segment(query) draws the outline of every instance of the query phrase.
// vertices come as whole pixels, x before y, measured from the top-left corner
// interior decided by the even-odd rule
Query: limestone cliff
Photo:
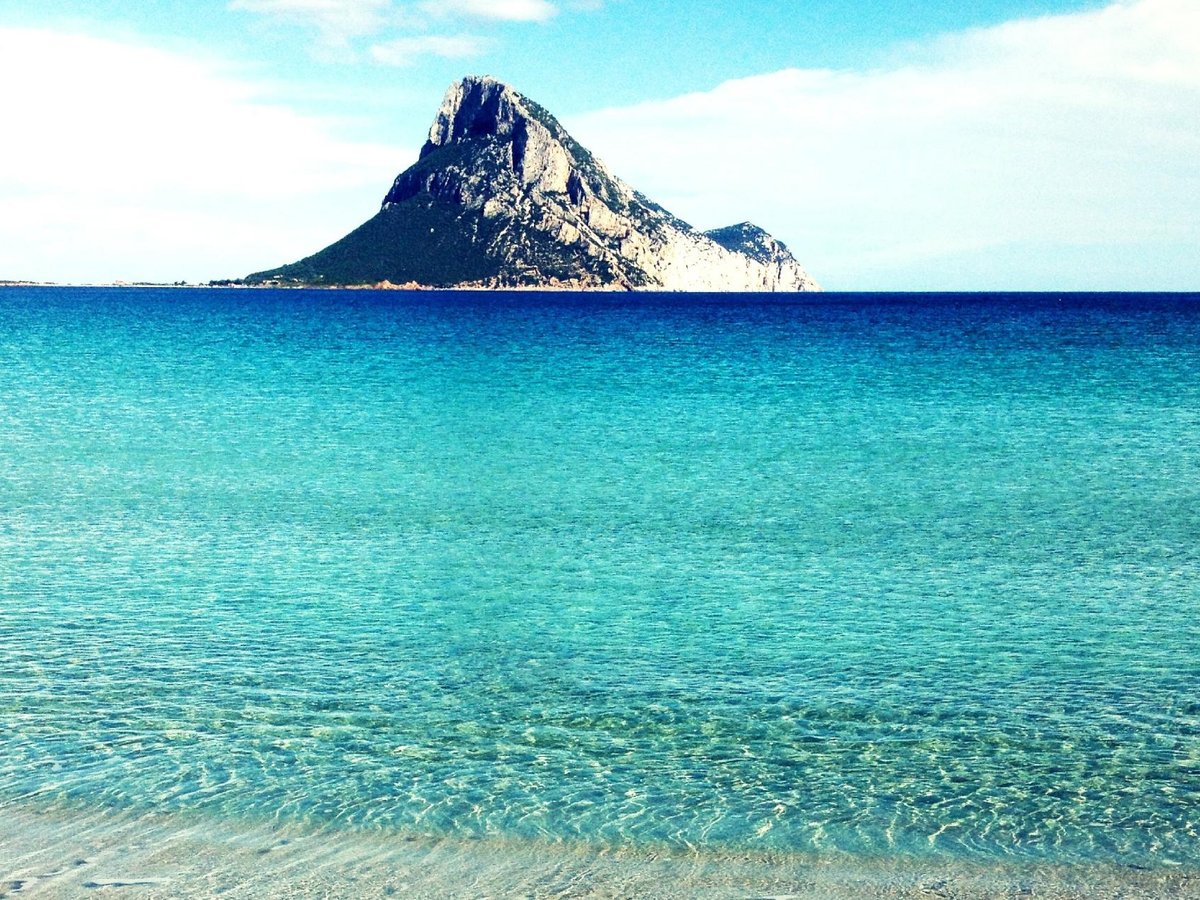
[[[470,77],[449,87],[417,162],[397,177],[378,214],[339,242],[300,262],[251,276],[246,280],[326,284],[417,283],[436,286],[617,288],[680,291],[793,291],[820,290],[782,243],[749,223],[701,234],[612,175],[591,153],[577,143],[545,109],[507,86],[491,78]]]

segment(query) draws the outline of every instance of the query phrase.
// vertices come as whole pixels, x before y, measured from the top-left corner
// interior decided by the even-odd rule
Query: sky
[[[239,276],[301,258],[329,244],[374,214],[395,175],[414,161],[447,85],[467,74],[492,74],[541,103],[621,177],[700,229],[753,220],[784,241],[819,282],[833,290],[1200,290],[1200,3],[1195,0],[899,0],[875,5],[834,0],[117,0],[0,0],[0,278],[66,282],[201,281]]]

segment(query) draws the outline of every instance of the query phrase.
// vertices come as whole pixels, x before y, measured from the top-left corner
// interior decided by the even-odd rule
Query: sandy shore
[[[47,813],[9,807],[0,810],[0,897],[258,898],[305,897],[587,897],[720,898],[755,897],[898,898],[1200,898],[1200,871],[1151,872],[1112,866],[1076,867],[970,864],[961,862],[719,853],[695,854],[624,850],[601,850],[497,841],[437,841],[376,833],[304,829],[291,824],[240,829],[226,822],[163,816],[124,818],[97,813]]]

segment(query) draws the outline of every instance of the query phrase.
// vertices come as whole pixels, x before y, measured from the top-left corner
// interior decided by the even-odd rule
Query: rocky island
[[[247,276],[248,284],[423,286],[442,288],[539,288],[686,291],[814,291],[820,289],[783,244],[750,222],[701,233],[626,184],[568,134],[549,112],[507,85],[488,77],[469,77],[449,87],[417,162],[397,177],[375,216],[334,244],[298,262]]]

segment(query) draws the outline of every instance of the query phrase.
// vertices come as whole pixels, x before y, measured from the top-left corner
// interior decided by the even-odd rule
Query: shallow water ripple
[[[441,295],[408,300],[322,293],[9,291],[0,296],[0,660],[0,807],[187,812],[238,821],[587,844],[1117,863],[1154,867],[1200,864],[1200,440],[1200,304],[1176,298],[829,299],[802,304]]]

